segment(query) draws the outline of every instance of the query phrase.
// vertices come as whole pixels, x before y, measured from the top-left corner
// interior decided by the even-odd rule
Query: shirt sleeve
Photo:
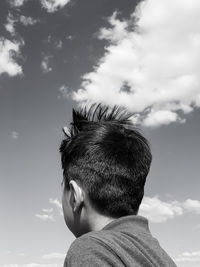
[[[64,267],[78,267],[82,266],[86,267],[90,267],[115,266],[121,266],[121,265],[118,258],[114,255],[111,249],[105,244],[101,241],[93,237],[87,236],[85,237],[76,239],[72,244],[68,252],[64,263]]]

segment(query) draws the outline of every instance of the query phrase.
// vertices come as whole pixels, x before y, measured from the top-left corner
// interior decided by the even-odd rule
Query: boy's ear
[[[71,180],[69,183],[70,189],[70,204],[72,208],[73,212],[75,212],[79,211],[82,206],[84,199],[83,195],[83,191],[81,187],[75,180]]]

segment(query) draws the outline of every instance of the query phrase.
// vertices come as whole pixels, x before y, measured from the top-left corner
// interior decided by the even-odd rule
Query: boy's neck
[[[90,230],[91,231],[98,231],[102,230],[105,226],[114,220],[116,219],[114,218],[103,215],[93,212],[95,213],[91,213],[88,217],[88,222]]]

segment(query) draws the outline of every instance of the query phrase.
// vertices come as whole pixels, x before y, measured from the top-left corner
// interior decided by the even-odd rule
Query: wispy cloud
[[[62,8],[70,2],[70,0],[41,0],[41,3],[44,8],[50,13],[57,11],[60,8]]]
[[[53,212],[53,208],[48,209],[44,208],[41,210],[45,213],[52,213]]]
[[[59,93],[58,98],[62,98],[61,97],[66,99],[70,97],[71,95],[69,91],[69,90],[68,86],[64,85],[63,85],[59,87]]]
[[[80,103],[95,102],[102,102],[109,105],[117,104],[125,106],[131,111],[138,113],[138,123],[148,126],[156,126],[173,122],[185,122],[185,114],[193,111],[195,107],[200,107],[200,25],[200,0],[168,0],[144,0],[138,5],[135,12],[126,20],[120,20],[116,11],[109,19],[110,27],[101,29],[99,34],[99,38],[108,40],[108,44],[105,48],[105,54],[99,61],[92,72],[88,73],[83,76],[83,82],[80,89],[74,93],[74,99]]]
[[[195,251],[193,252],[184,252],[178,256],[175,260],[177,262],[200,262],[200,251]]]
[[[189,211],[194,212],[198,214],[200,214],[200,201],[196,200],[188,199],[184,202],[184,208]]]
[[[11,35],[15,35],[15,24],[16,20],[13,15],[13,14],[9,12],[7,17],[7,21],[5,25],[4,25],[6,29]]]
[[[52,214],[35,214],[36,217],[44,221],[55,221],[55,220]]]
[[[35,214],[36,217],[44,221],[54,221],[57,219],[55,219],[58,215],[55,213],[53,208],[43,208],[42,211],[42,213]],[[59,214],[59,215],[63,216],[62,205],[60,202],[57,198],[53,199],[54,198],[50,198],[49,201],[49,203],[55,207],[56,207],[56,209]]]
[[[22,15],[19,17],[19,21],[25,26],[33,25],[37,23],[38,21],[38,20],[33,18],[29,16],[26,16]]]
[[[42,62],[41,63],[41,67],[44,73],[48,73],[48,72],[52,71],[52,67],[50,67],[50,60],[51,60],[53,56],[49,55],[45,55],[43,58]]]
[[[67,35],[66,37],[66,41],[67,40],[71,41],[75,39],[75,36],[69,35]]]
[[[63,41],[61,39],[57,39],[53,38],[54,37],[50,34],[49,34],[46,39],[45,42],[46,42],[52,45],[52,47],[57,49],[58,50],[62,49],[63,45]]]
[[[62,49],[63,45],[63,41],[61,40],[59,40],[55,42],[55,48],[58,49]]]
[[[19,138],[19,133],[15,131],[14,130],[11,134],[11,138],[16,140],[17,139]]]
[[[57,207],[58,211],[60,214],[61,215],[63,215],[62,206],[61,202],[56,198],[57,199],[53,199],[51,198],[50,197],[49,202]]]
[[[59,9],[64,7],[71,1],[69,0],[41,0],[39,1],[41,5],[47,12],[52,13],[59,10]],[[10,6],[14,8],[15,7],[19,8],[23,6],[23,4],[28,0],[9,0],[9,2]]]
[[[54,259],[58,259],[65,260],[63,259],[67,256],[65,255],[67,254],[54,252],[52,253],[46,254],[41,257],[44,259],[50,259],[48,260]]]
[[[160,200],[158,196],[154,196],[153,198],[148,197],[144,197],[144,198],[140,207],[139,214],[144,216],[148,218],[151,222],[159,223],[164,222],[167,220],[183,214],[183,210],[181,206],[175,202],[168,203]]]
[[[12,7],[20,7],[24,4],[25,0],[10,0],[9,2]]]
[[[13,41],[13,42],[9,40],[4,38],[0,38],[0,74],[5,73],[6,73],[10,76],[14,76],[17,75],[22,74],[22,68],[16,61],[16,57],[19,57],[20,55],[20,49],[21,43],[16,41]]]
[[[57,199],[50,198],[49,201],[50,203],[55,205],[56,207],[60,209],[61,207],[62,209],[62,205],[60,201],[56,198]]]
[[[200,201],[196,200],[188,199],[183,202],[176,201],[172,201],[164,202],[166,201],[161,201],[158,196],[153,196],[155,197],[144,197],[140,207],[139,214],[146,217],[152,222],[157,223],[161,223],[173,218],[180,216],[187,213],[188,212],[192,212],[196,214],[200,214]]]

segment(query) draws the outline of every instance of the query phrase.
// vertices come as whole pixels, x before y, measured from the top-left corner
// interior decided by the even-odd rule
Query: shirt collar
[[[137,215],[127,215],[129,216],[125,216],[115,219],[111,222],[106,225],[102,230],[113,230],[127,232],[133,232],[137,231],[138,232],[149,233],[149,231],[148,220],[145,218],[141,216]]]

